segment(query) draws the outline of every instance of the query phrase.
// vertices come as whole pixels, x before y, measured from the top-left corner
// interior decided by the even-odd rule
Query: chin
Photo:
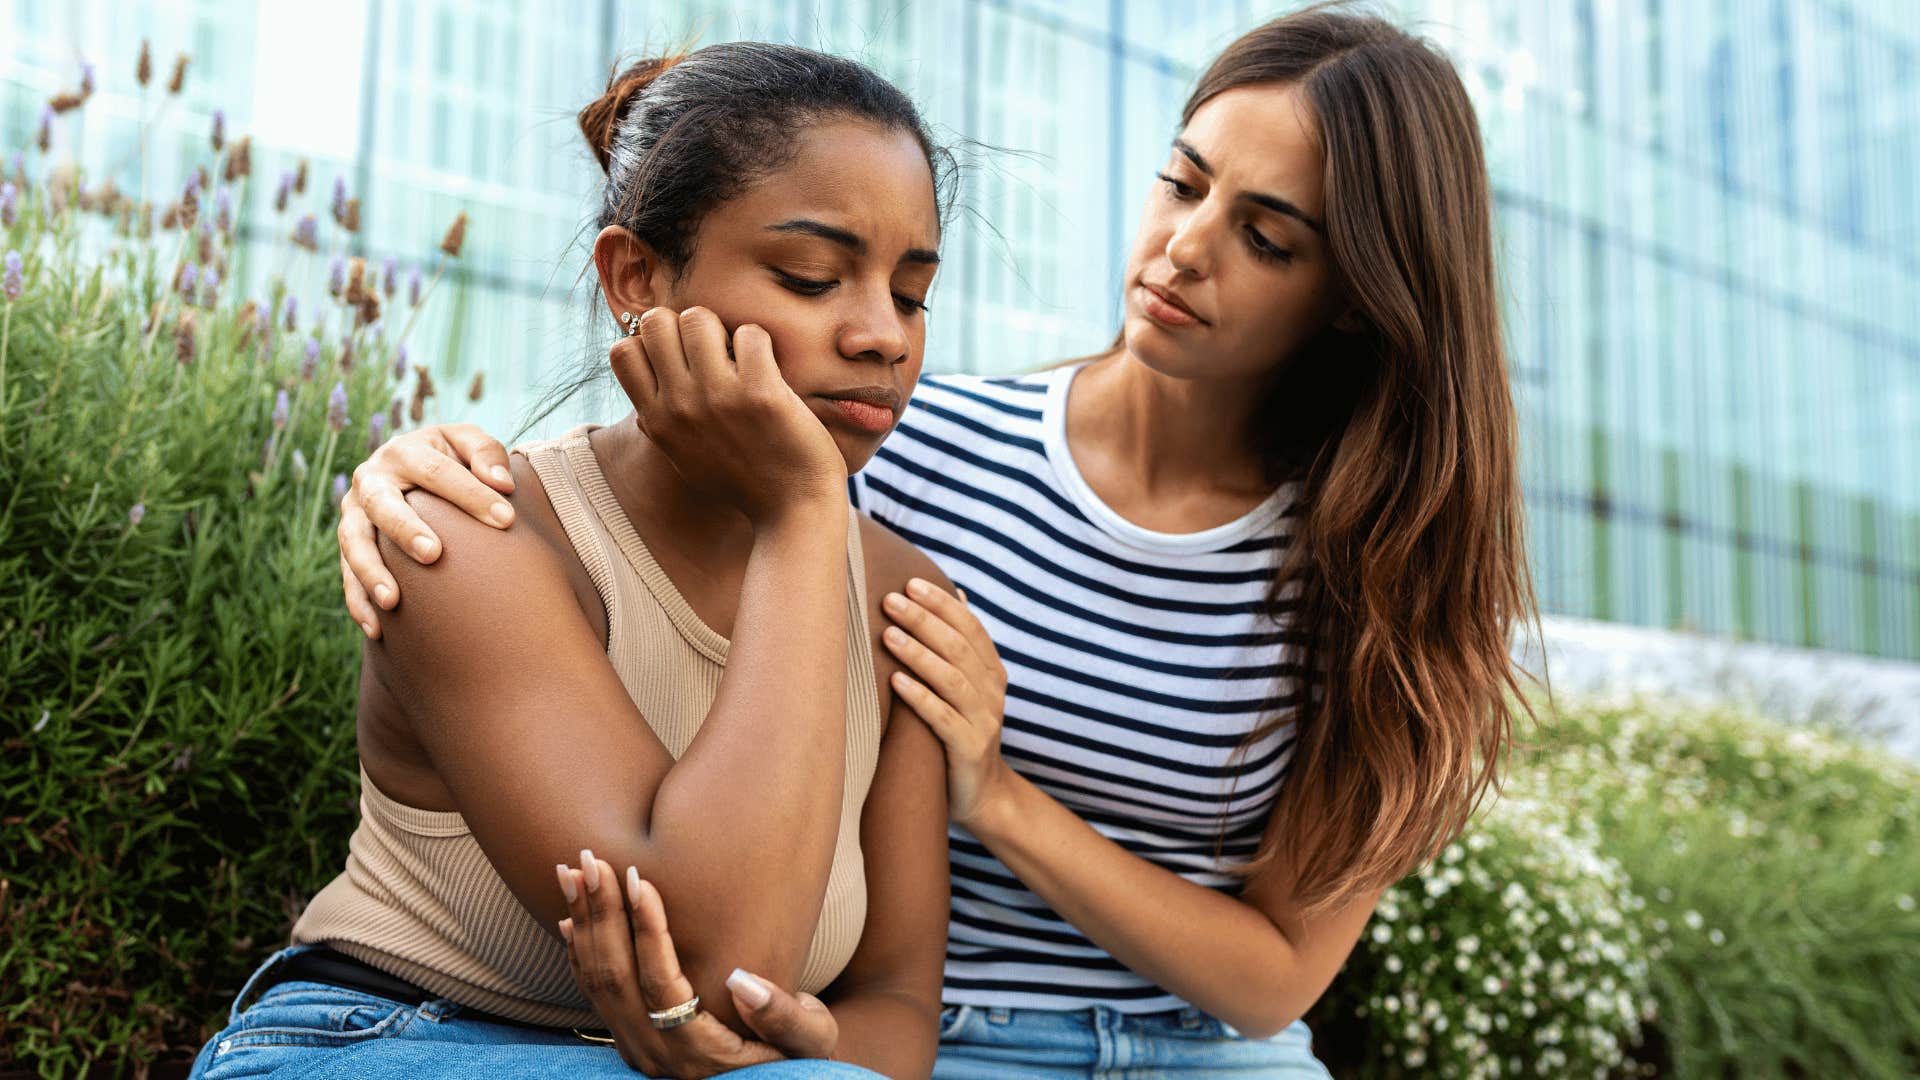
[[[1196,379],[1218,374],[1217,356],[1211,360],[1205,353],[1141,315],[1129,313],[1123,327],[1123,344],[1126,352],[1148,369],[1166,377],[1180,379]]]

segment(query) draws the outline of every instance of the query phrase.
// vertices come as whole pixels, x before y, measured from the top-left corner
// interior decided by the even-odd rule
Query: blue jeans
[[[1115,1080],[1166,1076],[1184,1080],[1218,1077],[1268,1080],[1331,1080],[1329,1073],[1312,1053],[1307,1025],[1298,1021],[1270,1039],[1246,1039],[1225,1024],[1191,1007],[1171,1012],[1129,1015],[1104,1007],[1072,1011],[949,1005],[942,1012],[941,1043],[933,1075],[935,1080]]]
[[[310,1077],[337,1080],[426,1080],[441,1077],[483,1077],[487,1080],[530,1080],[536,1078],[647,1080],[623,1062],[612,1046],[586,1043],[568,1030],[520,1027],[461,1017],[463,1007],[443,998],[411,1006],[370,994],[315,982],[287,981],[274,985],[244,1011],[239,1009],[263,974],[284,958],[315,946],[297,945],[275,954],[255,972],[234,1003],[228,1026],[212,1037],[195,1061],[189,1080]],[[875,1080],[877,1074],[851,1065],[817,1061],[787,1061],[752,1067],[725,1074],[743,1080]]]

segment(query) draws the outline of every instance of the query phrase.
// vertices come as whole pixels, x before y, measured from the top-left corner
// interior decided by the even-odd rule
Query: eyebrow
[[[1241,194],[1241,198],[1287,216],[1293,217],[1324,236],[1325,228],[1321,223],[1287,200],[1273,195],[1249,192]],[[1210,178],[1214,171],[1204,157],[1193,147],[1182,139],[1175,139],[1173,144],[1175,149],[1188,158],[1193,165]]]
[[[852,232],[816,220],[800,218],[794,219],[767,227],[768,231],[799,233],[819,237],[842,247],[856,255],[864,255],[869,247],[862,238]],[[937,266],[941,261],[937,252],[926,248],[910,248],[902,257],[902,262]]]

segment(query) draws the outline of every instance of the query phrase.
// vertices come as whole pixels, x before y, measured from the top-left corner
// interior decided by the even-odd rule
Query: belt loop
[[[1003,1007],[990,1007],[988,1011],[988,1019],[990,1023],[1003,1026],[1012,1022],[1011,1009]]]
[[[1200,1010],[1196,1007],[1189,1005],[1179,1010],[1179,1021],[1182,1028],[1186,1030],[1191,1030],[1201,1026],[1202,1018]]]
[[[285,947],[274,953],[251,974],[235,998],[230,1010],[229,1023],[237,1022],[240,1015],[250,1004],[249,997],[257,986],[294,955],[315,948],[310,944],[298,944]]]

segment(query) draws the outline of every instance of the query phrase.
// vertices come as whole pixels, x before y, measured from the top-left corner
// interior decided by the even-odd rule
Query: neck
[[[1091,449],[1120,469],[1132,487],[1152,497],[1196,491],[1263,497],[1272,484],[1252,436],[1268,384],[1262,379],[1178,379],[1156,372],[1122,348],[1092,363],[1075,379],[1068,409],[1070,445]]]
[[[691,488],[663,451],[640,431],[635,414],[631,413],[603,433],[603,457],[608,483],[622,508],[637,526],[646,523],[643,533],[650,545],[667,544],[684,551],[705,553],[706,561],[721,565],[736,557],[743,563],[752,549],[754,534],[748,518],[737,507]]]

